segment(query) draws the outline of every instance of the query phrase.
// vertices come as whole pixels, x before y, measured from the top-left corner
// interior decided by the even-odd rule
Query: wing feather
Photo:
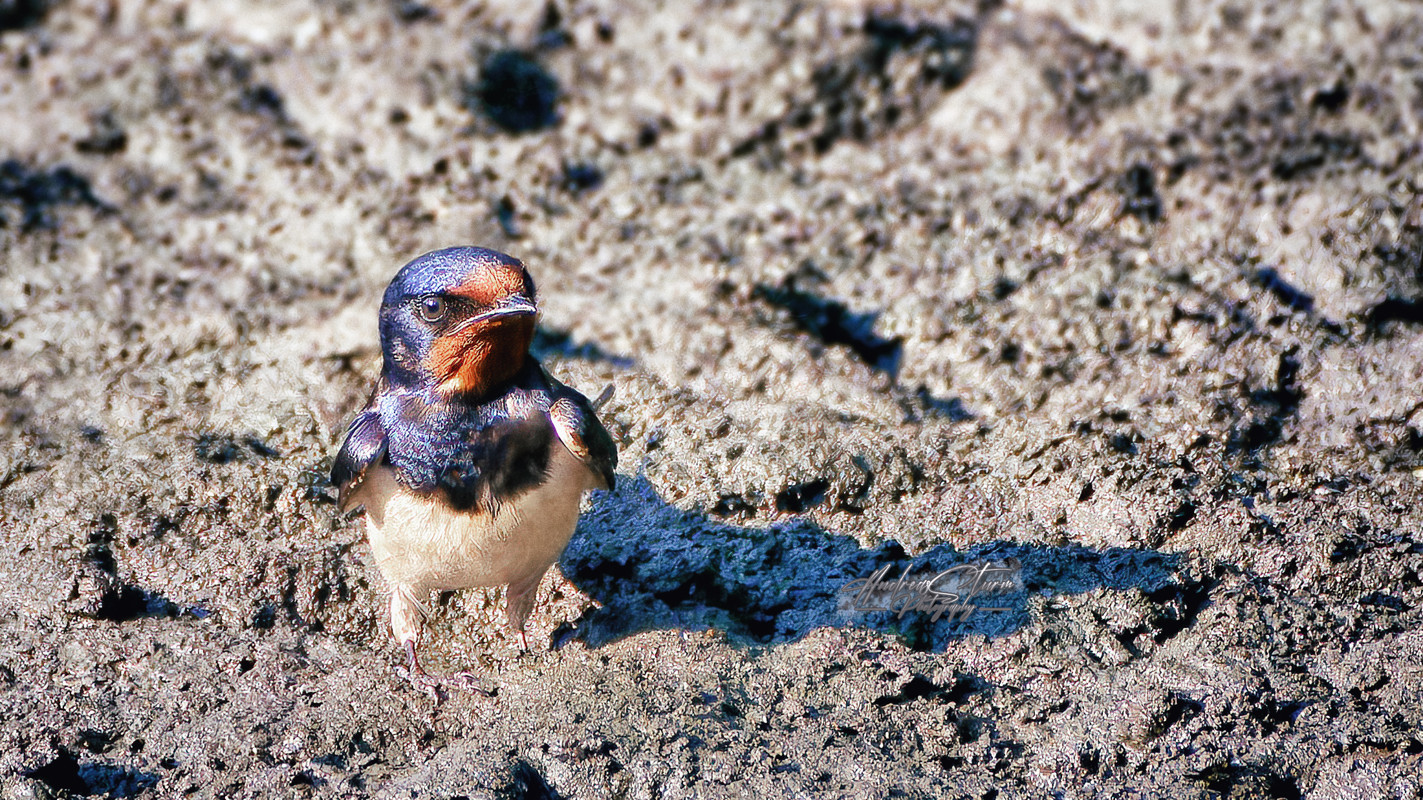
[[[366,471],[381,461],[386,453],[388,442],[387,434],[377,412],[369,406],[353,420],[348,430],[345,440],[334,461],[331,474],[331,483],[338,487],[338,509],[345,511],[352,503],[364,481]]]
[[[617,451],[611,436],[599,420],[594,407],[583,395],[568,387],[554,382],[556,399],[548,412],[559,440],[573,455],[586,464],[601,480],[604,488],[610,490],[614,488],[616,479]]]

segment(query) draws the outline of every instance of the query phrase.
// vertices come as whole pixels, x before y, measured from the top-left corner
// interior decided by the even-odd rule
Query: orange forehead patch
[[[493,268],[478,270],[463,283],[452,289],[447,293],[467,298],[481,306],[492,305],[505,298],[525,290],[525,281],[523,268],[511,265],[501,265]]]

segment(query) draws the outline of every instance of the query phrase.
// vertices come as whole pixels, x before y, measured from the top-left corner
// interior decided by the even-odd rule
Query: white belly
[[[593,486],[593,473],[558,442],[553,443],[548,481],[510,502],[502,503],[495,512],[456,512],[434,497],[422,496],[400,485],[388,465],[370,470],[357,498],[366,508],[368,538],[378,565],[388,582],[419,592],[509,584],[541,573],[559,558],[576,528],[582,493]]]

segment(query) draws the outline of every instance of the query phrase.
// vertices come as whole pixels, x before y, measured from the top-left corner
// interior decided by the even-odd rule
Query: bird
[[[542,576],[560,557],[575,530],[584,492],[614,489],[618,450],[596,412],[611,395],[611,385],[595,402],[554,378],[530,352],[539,310],[534,280],[521,260],[495,250],[464,245],[422,254],[399,269],[385,290],[378,316],[383,365],[367,402],[351,422],[330,471],[341,513],[362,507],[373,558],[390,588],[389,615],[392,632],[405,655],[404,675],[426,690],[442,682],[423,670],[417,656],[430,592],[504,585],[507,623],[516,634],[522,651],[529,649],[525,630]]]

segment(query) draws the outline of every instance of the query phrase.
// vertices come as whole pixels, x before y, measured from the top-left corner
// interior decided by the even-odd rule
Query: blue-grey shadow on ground
[[[100,795],[112,798],[136,797],[151,791],[159,781],[159,775],[97,760],[79,760],[66,749],[60,748],[52,760],[24,773],[26,777],[41,784],[52,793],[41,796],[89,796]]]
[[[1178,555],[1128,548],[1052,547],[998,541],[964,551],[945,545],[911,557],[893,540],[867,550],[851,537],[835,534],[806,519],[793,519],[762,527],[735,526],[701,513],[684,511],[665,502],[645,478],[628,479],[613,495],[601,495],[583,520],[560,565],[566,578],[601,605],[554,635],[556,645],[578,637],[594,648],[648,629],[721,630],[749,645],[794,642],[818,627],[866,627],[901,636],[908,645],[918,650],[942,650],[953,639],[974,633],[996,638],[1016,631],[1028,622],[1028,599],[1036,593],[1075,594],[1102,588],[1138,588],[1152,597],[1189,593],[1176,574]],[[957,616],[945,613],[936,621],[928,611],[852,613],[849,608],[854,592],[841,588],[887,567],[887,578],[894,581],[909,568],[914,576],[926,576],[978,561],[1010,563],[1016,558],[1022,580],[1006,591],[980,594],[968,602],[980,609]],[[1189,619],[1172,623],[1184,627]]]
[[[635,366],[634,360],[623,355],[607,352],[595,343],[575,341],[571,333],[567,331],[542,325],[538,325],[530,348],[533,355],[541,360],[554,356],[606,363],[619,368],[626,369]]]

